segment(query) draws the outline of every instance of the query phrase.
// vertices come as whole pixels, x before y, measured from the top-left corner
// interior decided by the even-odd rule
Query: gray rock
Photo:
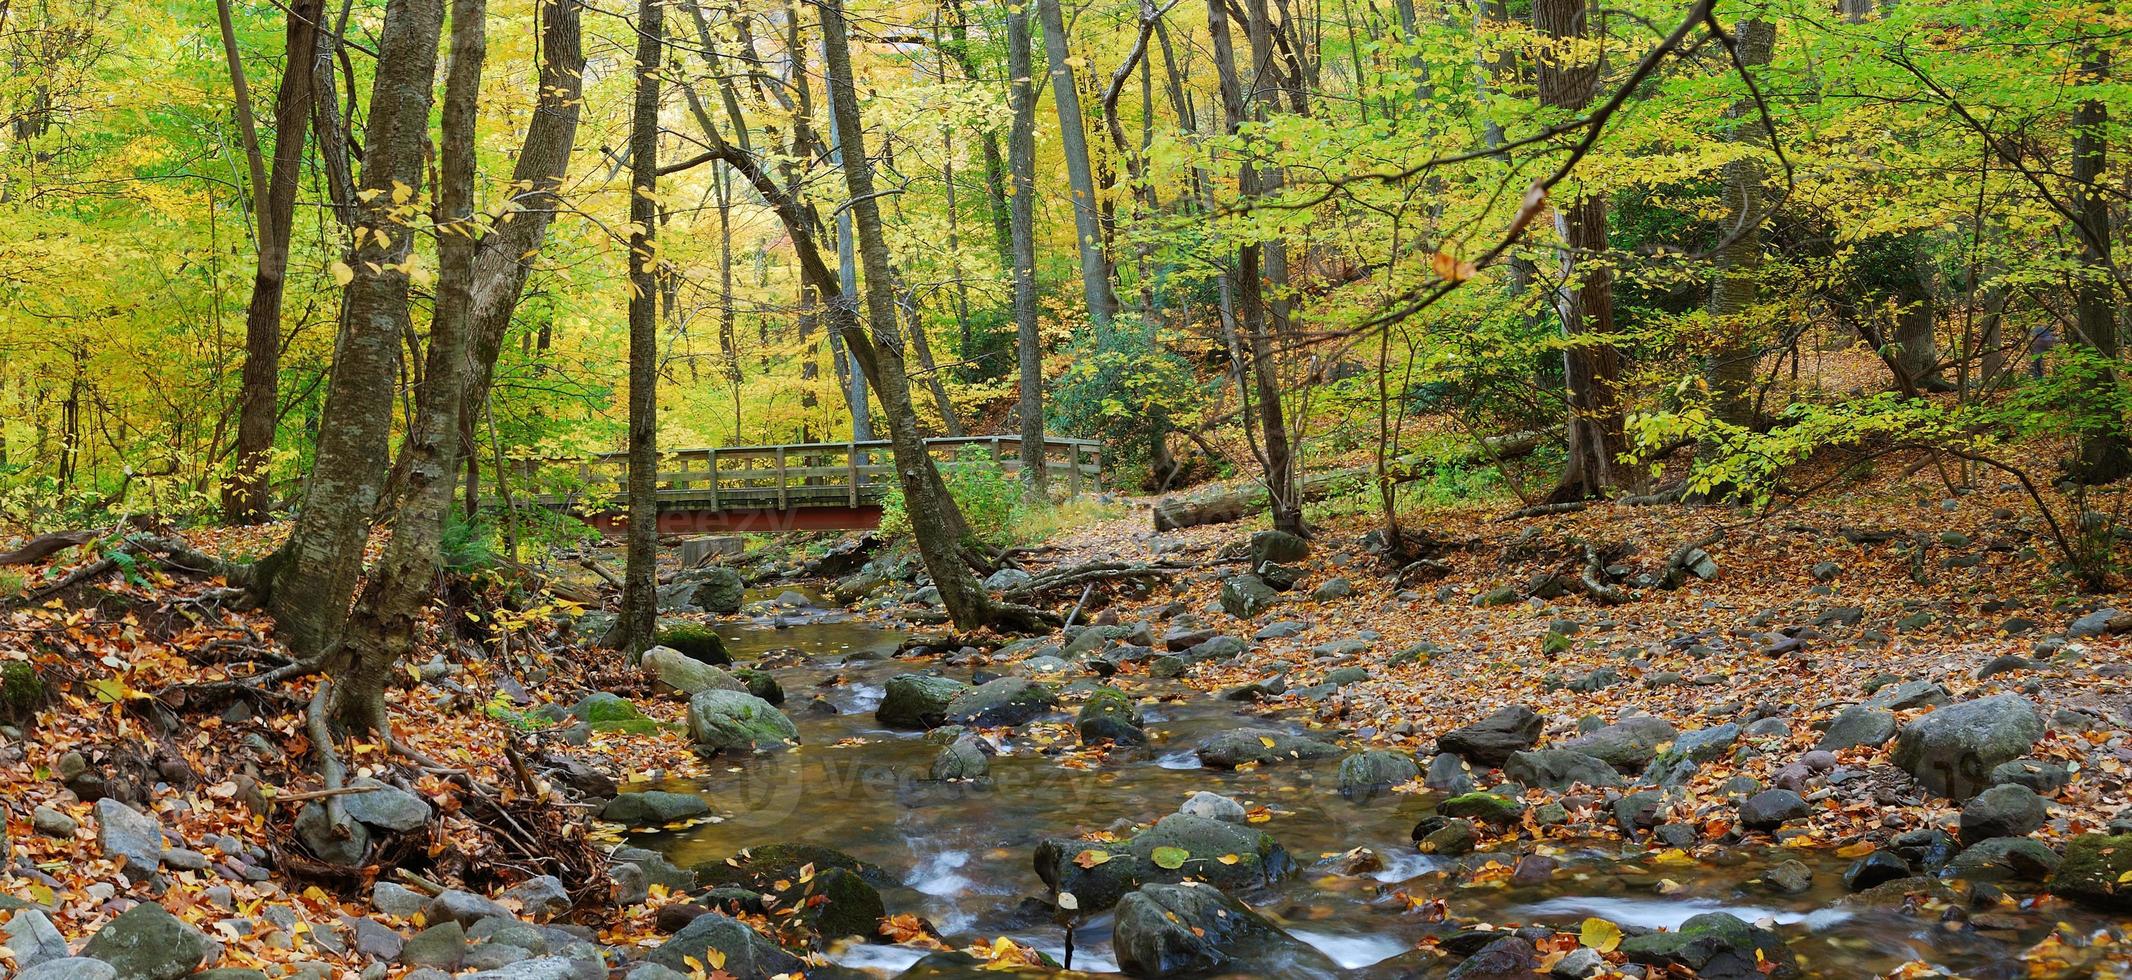
[[[355,918],[350,921],[351,945],[356,952],[376,960],[389,962],[397,959],[406,944],[404,938],[392,927],[368,918]]]
[[[405,790],[384,784],[374,779],[364,777],[351,780],[350,787],[369,788],[369,792],[351,793],[341,797],[342,806],[350,817],[370,826],[398,832],[411,831],[424,825],[430,817],[431,809],[427,801]]]
[[[2014,784],[2024,786],[2041,795],[2054,794],[2069,784],[2072,775],[2063,764],[2047,760],[2029,759],[2019,759],[1994,767],[1989,778],[1992,785]]]
[[[664,791],[623,792],[609,801],[599,816],[604,820],[634,826],[660,825],[707,815],[712,811],[708,803],[700,795]]]
[[[1021,725],[1040,717],[1057,705],[1056,697],[1047,686],[1026,678],[1002,677],[958,693],[946,707],[945,722],[976,728]]]
[[[522,882],[503,893],[503,900],[517,903],[523,917],[534,922],[546,922],[570,910],[574,904],[564,883],[554,875],[540,875]]]
[[[1310,544],[1297,535],[1284,531],[1268,529],[1254,533],[1250,538],[1249,550],[1253,566],[1269,563],[1286,564],[1302,561],[1310,555]]]
[[[1204,739],[1196,749],[1196,755],[1204,765],[1230,770],[1249,761],[1264,764],[1290,760],[1312,760],[1332,757],[1341,753],[1337,745],[1275,729],[1244,728],[1217,733]]]
[[[1858,859],[1843,873],[1843,880],[1847,890],[1854,893],[1863,892],[1889,882],[1902,880],[1911,876],[1914,870],[1902,857],[1888,850],[1877,850]]]
[[[17,975],[16,980],[116,980],[117,972],[111,965],[100,960],[84,957],[70,957],[50,960],[29,968]]]
[[[399,956],[399,962],[405,965],[431,967],[449,971],[458,969],[464,960],[467,950],[467,940],[464,926],[456,920],[447,920],[432,925],[406,940]]]
[[[1336,600],[1353,594],[1353,587],[1347,578],[1337,576],[1322,583],[1312,591],[1311,596],[1314,600],[1321,602]]]
[[[1677,930],[1631,937],[1622,941],[1618,949],[1632,964],[1684,966],[1705,980],[1759,980],[1764,976],[1782,978],[1799,974],[1795,959],[1777,933],[1745,922],[1729,913],[1711,912],[1688,918]]]
[[[1599,975],[1605,971],[1606,965],[1602,956],[1594,949],[1587,947],[1580,947],[1566,954],[1556,962],[1549,972],[1551,976],[1566,978],[1583,978]]]
[[[1994,881],[2011,880],[2041,883],[2047,881],[2061,863],[2059,855],[2040,841],[2025,836],[1985,839],[1973,844],[1954,857],[1948,865],[1955,877],[1973,881]]]
[[[1853,705],[1845,708],[1837,714],[1816,746],[1818,750],[1834,752],[1856,747],[1879,747],[1895,736],[1898,725],[1895,715],[1888,709],[1867,705]]]
[[[1463,759],[1456,755],[1446,752],[1431,757],[1424,776],[1424,784],[1427,788],[1455,796],[1470,792],[1477,786]]]
[[[1538,977],[1539,956],[1529,939],[1516,935],[1504,935],[1486,943],[1443,976],[1447,980],[1505,980]]]
[[[451,921],[466,926],[472,926],[485,919],[493,918],[514,919],[511,910],[489,898],[462,890],[450,889],[435,896],[425,905],[424,914],[427,921],[433,923]]]
[[[1578,784],[1594,787],[1616,787],[1622,785],[1621,773],[1601,759],[1571,749],[1553,748],[1514,753],[1503,767],[1505,775],[1520,783],[1559,792],[1566,791]]]
[[[671,647],[655,646],[645,651],[640,662],[641,669],[656,681],[661,689],[687,695],[713,690],[743,692],[747,689],[744,682],[719,666],[695,659]]]
[[[2044,731],[2043,719],[2026,699],[2016,694],[2004,694],[1942,707],[1905,725],[1898,737],[1891,761],[1912,774],[1926,789],[1963,801],[1988,787],[1990,774],[1997,765],[2025,756]]]
[[[1421,773],[1420,767],[1411,756],[1404,753],[1385,750],[1371,750],[1350,755],[1342,761],[1338,775],[1340,795],[1352,801],[1365,802],[1385,794],[1390,788],[1417,778]]]
[[[1898,711],[1921,707],[1934,706],[1946,703],[1948,695],[1944,687],[1934,682],[1923,680],[1917,680],[1898,684],[1881,689],[1868,698],[1866,704]]]
[[[1180,806],[1178,812],[1190,816],[1236,824],[1244,824],[1247,818],[1247,811],[1240,803],[1228,797],[1214,793],[1201,791],[1195,793]]]
[[[1046,839],[1036,846],[1033,863],[1038,877],[1055,892],[1071,893],[1084,916],[1112,907],[1127,893],[1144,884],[1202,880],[1225,890],[1259,888],[1282,879],[1297,870],[1293,859],[1270,835],[1249,827],[1180,813],[1165,816],[1149,829],[1128,840],[1104,844],[1074,839]],[[1080,859],[1084,851],[1103,850],[1109,858],[1099,863]],[[1182,856],[1182,861],[1156,860],[1160,851],[1165,858]]]
[[[1192,884],[1148,884],[1127,895],[1118,903],[1113,931],[1114,952],[1122,970],[1133,977],[1160,978],[1219,972],[1242,965],[1255,966],[1280,961],[1285,976],[1333,975],[1339,971],[1336,964],[1244,905],[1212,886]]]
[[[120,862],[130,878],[143,879],[155,873],[160,867],[163,848],[163,832],[156,819],[137,811],[116,799],[107,797],[96,801],[95,808],[98,821],[98,839],[104,856]]]
[[[2042,826],[2048,816],[2044,800],[2027,787],[2014,784],[2003,784],[1986,789],[1965,804],[1960,812],[1959,837],[1963,844],[1968,845],[1993,838],[2026,836]]]
[[[1446,733],[1437,739],[1437,752],[1450,753],[1482,766],[1499,768],[1515,753],[1529,749],[1537,743],[1545,721],[1537,713],[1521,705],[1511,705],[1500,709],[1479,721]]]
[[[1035,578],[1032,574],[1020,569],[1003,567],[993,572],[983,580],[984,587],[992,592],[999,593],[1031,582]]]
[[[466,980],[604,980],[609,975],[606,965],[598,959],[582,959],[559,956],[520,959],[499,968],[467,975]],[[475,947],[477,953],[483,947]]]
[[[970,780],[988,779],[990,754],[984,741],[974,734],[964,734],[947,746],[943,747],[933,760],[929,772],[930,778],[937,781]]]
[[[374,885],[371,899],[372,907],[382,913],[398,917],[409,917],[421,911],[427,903],[427,897],[406,887],[392,882],[380,881]]]
[[[898,674],[885,683],[883,698],[876,710],[876,719],[885,726],[901,729],[920,729],[936,727],[944,722],[948,706],[955,697],[971,687],[967,683],[951,678],[920,674]]]
[[[1760,875],[1760,880],[1767,889],[1782,894],[1800,894],[1810,890],[1814,876],[1812,870],[1802,862],[1794,859],[1783,861],[1769,868]]]
[[[1672,754],[1699,762],[1707,762],[1717,758],[1731,749],[1739,738],[1741,731],[1739,724],[1729,722],[1719,726],[1682,733],[1674,741],[1671,750]]]
[[[1220,592],[1220,603],[1224,611],[1239,619],[1251,619],[1276,601],[1278,593],[1257,575],[1248,573],[1241,573],[1224,580]]]
[[[690,971],[689,960],[707,964],[706,953],[714,948],[724,955],[724,970],[739,980],[762,980],[780,973],[796,973],[803,968],[802,962],[743,923],[717,912],[712,912],[693,919],[645,958],[648,962],[677,971]]]
[[[799,741],[799,733],[790,719],[775,707],[760,698],[740,691],[713,689],[696,692],[689,699],[687,718],[690,735],[699,752],[742,751],[779,747]]]
[[[32,826],[38,832],[47,836],[58,838],[70,838],[79,830],[79,824],[74,818],[52,806],[40,805],[32,811]]]
[[[19,969],[25,969],[47,961],[65,959],[71,955],[67,941],[42,910],[35,908],[24,908],[16,911],[5,925],[5,946],[14,953],[14,965]]]
[[[2075,638],[2085,638],[2132,630],[2132,614],[2123,613],[2113,608],[2106,607],[2083,615],[2072,621],[2067,630],[2068,635]]]
[[[1812,812],[1799,793],[1786,789],[1770,789],[1754,795],[1739,804],[1739,823],[1750,830],[1775,831],[1786,822],[1807,817]]]
[[[1181,652],[1178,656],[1184,661],[1193,663],[1211,660],[1232,658],[1243,652],[1246,647],[1242,639],[1225,635],[1215,635]]]
[[[300,810],[295,826],[297,837],[323,862],[353,868],[361,863],[368,851],[370,835],[364,824],[344,816],[339,821],[333,820],[332,811],[322,802],[310,802]]]
[[[685,574],[684,581],[692,586],[686,595],[688,604],[705,612],[717,614],[729,614],[738,612],[743,604],[746,582],[736,570],[722,566],[710,566]]]
[[[1585,754],[1602,760],[1625,773],[1640,772],[1655,758],[1658,746],[1674,739],[1677,730],[1670,723],[1656,716],[1637,715],[1563,742],[1560,748]]]
[[[174,916],[160,905],[145,901],[125,911],[98,930],[81,949],[82,956],[103,961],[113,967],[119,980],[174,980],[196,970],[215,947],[204,933]]]

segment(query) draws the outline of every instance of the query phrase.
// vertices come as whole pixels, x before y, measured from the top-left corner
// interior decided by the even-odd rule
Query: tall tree
[[[1059,129],[1061,150],[1065,160],[1074,219],[1084,296],[1092,322],[1100,329],[1108,329],[1118,307],[1109,264],[1104,252],[1099,208],[1066,26],[1059,0],[1035,0],[1042,28]]]
[[[621,614],[609,643],[637,652],[651,646],[656,620],[656,520],[658,328],[658,255],[656,247],[657,154],[663,37],[662,0],[639,0],[637,23],[636,84],[629,141],[632,173],[628,267],[629,381],[628,464],[626,488],[627,553]]]
[[[1017,412],[1019,418],[1021,475],[1029,498],[1040,500],[1048,497],[1048,474],[1045,467],[1042,356],[1035,269],[1034,209],[1035,185],[1035,83],[1033,78],[1032,47],[1026,6],[1013,3],[1006,13],[1007,51],[1011,115],[1008,150],[1011,178],[1010,215],[1012,307],[1017,329],[1019,388]]]
[[[2070,196],[2077,215],[2076,235],[2081,273],[2075,286],[2075,339],[2106,363],[2103,385],[2108,396],[2119,395],[2123,384],[2114,367],[2120,352],[2116,304],[2112,302],[2114,276],[2109,199],[2118,192],[2104,185],[2109,142],[2108,105],[2095,90],[2110,81],[2111,57],[2107,49],[2091,42],[2079,71],[2086,93],[2074,113]],[[2116,397],[2107,397],[2082,427],[2076,458],[2069,470],[2076,480],[2089,484],[2109,483],[2132,474],[2132,452]]]
[[[1716,340],[1706,358],[1703,372],[1711,392],[1713,417],[1735,426],[1751,426],[1757,408],[1750,397],[1761,348],[1756,328],[1749,313],[1756,304],[1762,258],[1761,227],[1768,215],[1762,199],[1763,170],[1757,157],[1744,154],[1724,166],[1725,197],[1730,215],[1722,229],[1723,237],[1713,255],[1714,271],[1709,304]],[[1775,26],[1772,22],[1751,18],[1740,23],[1735,33],[1739,64],[1748,69],[1768,66],[1774,52]],[[1752,146],[1757,126],[1753,104],[1744,100],[1730,110],[1731,130],[1726,137],[1733,142]]]

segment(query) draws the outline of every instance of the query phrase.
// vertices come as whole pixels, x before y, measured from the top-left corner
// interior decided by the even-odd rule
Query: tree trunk
[[[1744,156],[1725,165],[1725,197],[1732,218],[1723,228],[1724,239],[1716,249],[1709,307],[1717,338],[1704,363],[1704,375],[1711,393],[1713,418],[1734,426],[1751,427],[1756,411],[1751,395],[1761,347],[1754,320],[1749,314],[1755,304],[1762,256],[1760,227],[1765,217],[1761,191],[1763,175],[1759,160]],[[1752,19],[1742,22],[1736,31],[1738,56],[1742,65],[1752,69],[1768,65],[1773,53],[1775,26],[1770,22]],[[1735,143],[1755,144],[1756,113],[1751,103],[1742,102],[1731,109],[1732,130],[1728,138]]]
[[[355,206],[360,234],[347,262],[346,319],[327,392],[315,457],[298,518],[287,542],[260,572],[269,582],[267,601],[287,645],[301,657],[324,654],[338,636],[360,573],[370,519],[385,475],[400,340],[409,328],[409,276],[406,268],[413,241],[442,19],[441,0],[388,0],[379,40],[361,187]]]
[[[867,441],[875,438],[870,412],[867,372],[857,369],[858,353],[849,349],[849,340],[832,331],[830,345],[842,381],[851,415],[854,441]],[[854,221],[853,206],[837,209],[834,216],[841,283],[840,301],[855,308],[858,302],[858,261],[855,254]],[[832,92],[832,109],[829,116],[829,158],[832,166],[844,166],[848,146],[863,146],[861,134],[844,132],[844,122],[834,108]],[[827,12],[823,11],[823,50],[826,63],[830,41]],[[839,43],[848,44],[848,39],[839,39]]]
[[[477,239],[473,200],[480,77],[485,59],[486,0],[452,0],[449,68],[443,105],[435,220],[439,265],[424,381],[417,393],[417,409],[402,450],[407,476],[395,495],[393,533],[350,617],[343,638],[325,664],[334,681],[330,715],[346,731],[386,731],[384,691],[397,663],[413,647],[420,614],[435,593],[434,583],[441,563],[441,538],[451,503],[462,438],[460,415],[466,403],[465,392],[475,373],[468,362],[469,310]]]
[[[311,66],[318,47],[318,23],[323,14],[323,0],[295,0],[287,15],[284,72],[278,89],[274,121],[275,142],[271,171],[258,202],[257,265],[246,317],[246,347],[234,468],[223,487],[224,519],[236,525],[264,521],[270,506],[270,464],[277,419],[281,313],[295,204],[302,169],[312,97]]]
[[[1108,262],[1103,252],[1099,212],[1079,96],[1070,59],[1068,39],[1059,0],[1035,0],[1042,27],[1070,192],[1085,299],[1091,321],[1099,330],[1109,328],[1117,307]]]
[[[656,224],[657,156],[663,22],[661,0],[638,0],[636,83],[630,139],[632,190],[630,201],[629,304],[629,390],[628,465],[626,485],[627,553],[621,616],[616,624],[620,642],[609,642],[637,653],[651,647],[656,624],[656,573],[657,367],[658,349]]]
[[[1600,497],[1620,482],[1615,462],[1623,437],[1624,418],[1615,388],[1620,374],[1620,356],[1610,342],[1591,338],[1614,331],[1610,270],[1602,263],[1587,260],[1608,250],[1605,198],[1588,190],[1582,198],[1556,205],[1556,226],[1562,241],[1560,282],[1555,302],[1565,338],[1564,359],[1569,398],[1568,457],[1562,478],[1549,500],[1562,501]],[[1551,46],[1537,58],[1538,94],[1542,104],[1575,112],[1587,108],[1597,90],[1598,61],[1568,61],[1564,52],[1582,52],[1589,29],[1586,0],[1535,0],[1535,27]]]
[[[2109,199],[2113,191],[2102,186],[2108,153],[2108,105],[2098,96],[2082,101],[2074,113],[2070,195],[2078,216],[2076,232],[2081,273],[2075,284],[2075,342],[2084,345],[2110,366],[2104,368],[2103,387],[2108,395],[2116,395],[2123,384],[2115,369],[2120,347],[2111,296],[2113,277]],[[2109,483],[2132,474],[2132,447],[2128,442],[2116,397],[2102,397],[2090,417],[2079,419],[2080,441],[2068,473],[2078,482],[2091,485]],[[2082,68],[2083,81],[2091,86],[2107,83],[2110,72],[2110,55],[2106,49],[2090,48]]]
[[[1018,398],[1021,474],[1027,496],[1033,500],[1048,500],[1048,474],[1044,466],[1043,442],[1044,412],[1041,339],[1039,330],[1034,237],[1035,155],[1034,143],[1036,90],[1033,78],[1032,50],[1026,7],[1016,4],[1009,7],[1006,20],[1011,116],[1008,146],[1012,185],[1010,221],[1013,310],[1017,328]]]

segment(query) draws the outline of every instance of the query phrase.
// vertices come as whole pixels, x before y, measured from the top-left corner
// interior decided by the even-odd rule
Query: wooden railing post
[[[710,448],[707,453],[707,463],[709,470],[709,502],[710,508],[713,512],[720,510],[718,491],[718,477],[717,448]]]
[[[856,439],[849,444],[847,456],[848,492],[849,505],[856,508],[859,504],[860,473],[859,468],[859,452]]]
[[[788,508],[788,487],[786,459],[786,451],[784,446],[777,446],[775,450],[775,468],[777,480],[777,496],[779,508],[784,509]]]
[[[1080,447],[1078,441],[1068,441],[1067,446],[1069,454],[1068,461],[1068,477],[1069,495],[1077,497],[1081,491],[1082,476],[1079,457]]]

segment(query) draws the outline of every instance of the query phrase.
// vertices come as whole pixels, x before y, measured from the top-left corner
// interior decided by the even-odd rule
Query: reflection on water
[[[1456,927],[1415,914],[1408,899],[1443,899],[1454,922],[1574,924],[1595,915],[1628,927],[1669,928],[1711,910],[1775,923],[1826,976],[1877,973],[1920,955],[1973,976],[1996,976],[2014,949],[1985,939],[1959,946],[1923,920],[1829,908],[1840,895],[1841,859],[1796,848],[1774,858],[1743,850],[1724,866],[1668,867],[1671,895],[1658,896],[1658,880],[1645,869],[1610,857],[1623,855],[1619,842],[1594,842],[1593,850],[1561,855],[1562,871],[1540,886],[1460,886],[1456,861],[1414,852],[1409,831],[1436,799],[1396,795],[1358,806],[1336,793],[1337,760],[1269,766],[1243,773],[1202,768],[1191,748],[1207,734],[1269,720],[1238,714],[1237,705],[1201,697],[1161,705],[1152,755],[1085,768],[1062,766],[1054,749],[1024,733],[1002,745],[989,787],[943,786],[923,779],[938,748],[915,733],[884,729],[872,716],[887,678],[913,666],[892,659],[904,635],[815,611],[807,622],[757,620],[718,627],[735,659],[771,668],[784,686],[804,743],[796,750],[723,760],[706,779],[662,784],[703,793],[726,821],[640,837],[634,843],[660,849],[684,867],[723,859],[743,848],[786,840],[832,846],[885,869],[897,884],[882,890],[889,910],[923,915],[955,946],[1006,935],[1063,959],[1066,939],[1061,926],[1017,906],[1044,891],[1030,864],[1038,840],[1153,822],[1200,790],[1219,792],[1271,813],[1266,829],[1305,867],[1359,846],[1381,856],[1384,867],[1351,877],[1311,869],[1245,899],[1356,976]],[[1747,890],[1754,869],[1787,857],[1812,864],[1817,888],[1805,895],[1780,897]],[[1081,922],[1074,935],[1074,968],[1090,972],[1114,971],[1107,914]],[[920,951],[860,943],[834,954],[842,965],[891,976],[919,958]],[[1294,964],[1260,963],[1244,976],[1296,975]],[[816,695],[837,707],[835,715],[801,709]]]

